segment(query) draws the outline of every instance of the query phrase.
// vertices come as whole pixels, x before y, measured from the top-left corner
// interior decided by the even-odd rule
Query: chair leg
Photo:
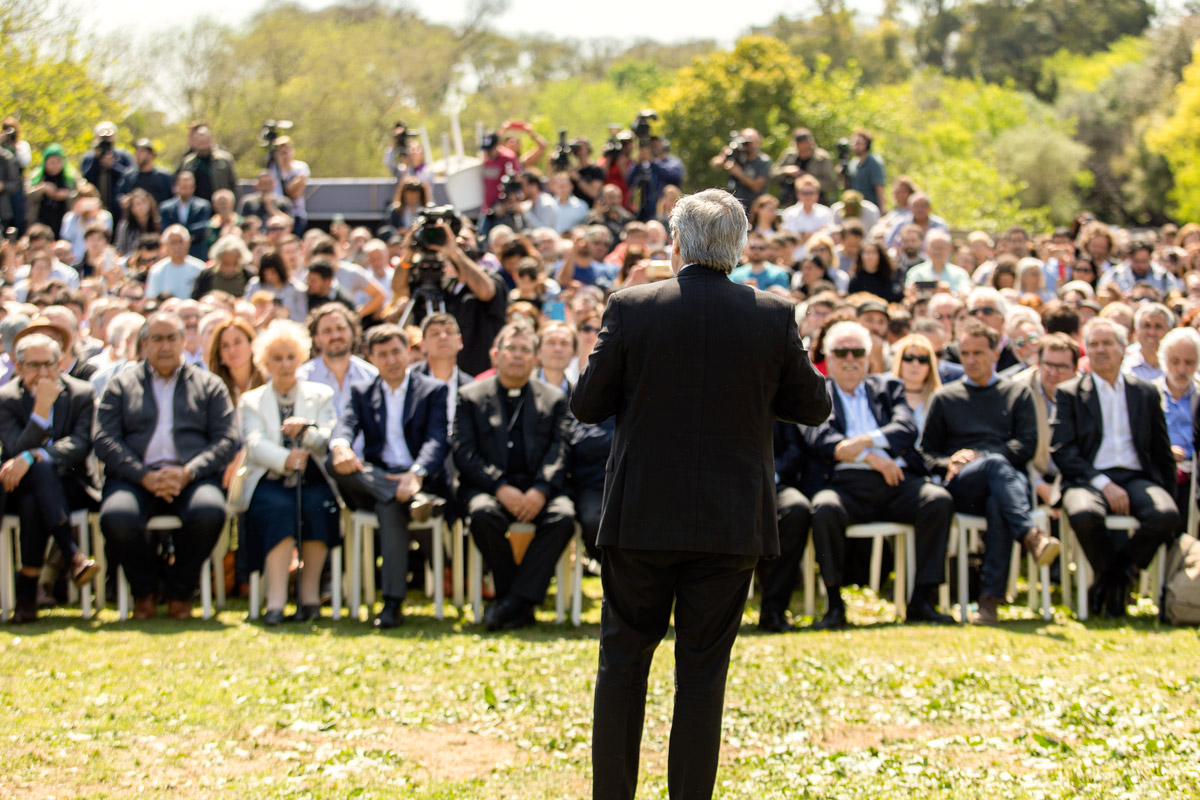
[[[1053,619],[1053,612],[1051,604],[1050,577],[1050,570],[1048,565],[1040,568],[1039,573],[1041,588],[1041,595],[1042,613],[1043,619],[1048,621]]]
[[[870,560],[870,567],[869,584],[872,591],[878,594],[881,584],[882,554],[882,540],[877,537],[872,540],[872,548]]]
[[[1017,578],[1020,572],[1021,564],[1021,550],[1019,544],[1014,543],[1010,555],[1010,562],[1008,572],[1008,577],[1005,591],[1007,598],[1015,598],[1017,591]]]
[[[119,567],[117,578],[119,619],[124,622],[129,618],[130,612],[130,586],[125,576],[123,567]]]
[[[339,546],[332,549],[331,558],[332,592],[331,590],[332,619],[340,621],[343,611],[343,547]]]
[[[577,523],[576,535],[573,540],[575,557],[573,567],[572,593],[571,622],[574,627],[579,627],[581,623],[583,563],[586,556],[586,550],[583,543],[581,529]]]
[[[566,601],[569,579],[568,559],[570,550],[569,546],[563,550],[556,565],[556,596],[555,603],[557,624],[562,624],[565,618]]]
[[[95,587],[95,606],[99,611],[107,608],[107,581],[108,565],[106,560],[103,536],[100,530],[98,513],[91,512],[88,516],[88,521],[92,545],[93,557],[98,566],[98,571],[93,583]]]
[[[431,532],[433,584],[433,592],[435,619],[442,621],[444,613],[445,590],[444,585],[444,534],[445,524],[444,519],[438,518],[434,522]]]
[[[957,571],[960,617],[960,623],[968,623],[969,592],[968,583],[968,532],[964,527],[956,526],[956,532],[958,543]]]
[[[907,595],[906,591],[907,565],[907,541],[910,537],[904,533],[899,533],[896,537],[895,545],[894,594],[894,604],[896,608],[897,621],[903,621],[906,617]],[[877,538],[876,543],[882,545],[881,541]]]
[[[207,620],[212,618],[213,614],[212,571],[212,558],[210,557],[203,562],[201,568],[201,594],[203,614],[203,619]]]
[[[350,552],[351,566],[350,570],[351,582],[349,597],[349,615],[352,620],[361,621],[362,583],[363,564],[362,551],[362,528],[355,516],[351,525],[351,535]]]
[[[0,621],[7,621],[15,611],[15,571],[13,561],[13,536],[10,528],[4,527],[0,532]]]
[[[1070,538],[1064,532],[1064,525],[1060,524],[1060,530],[1061,550],[1059,558],[1060,570],[1061,596],[1063,605],[1070,606],[1072,596],[1072,576],[1070,567],[1071,559]]]
[[[468,564],[470,600],[473,608],[474,619],[477,624],[483,622],[482,581],[482,555],[472,540],[469,544],[468,557]]]
[[[450,529],[451,543],[452,575],[452,601],[457,608],[461,609],[464,602],[464,568],[463,527],[461,521],[457,521]]]
[[[375,576],[376,558],[374,548],[375,528],[363,524],[361,534],[362,558],[363,603],[367,612],[367,621],[373,618],[376,599],[376,587]]]
[[[86,512],[80,516],[72,515],[71,523],[79,543],[79,549],[83,556],[91,557],[90,532]],[[93,602],[92,581],[80,589],[81,611],[83,619],[90,619],[93,615]],[[73,582],[68,581],[69,585],[74,586]]]
[[[262,597],[261,572],[255,571],[250,574],[249,583],[249,612],[248,616],[250,620],[257,620],[260,615]]]
[[[804,614],[810,617],[815,616],[815,594],[816,586],[815,551],[811,538],[809,538],[805,546],[802,561],[804,601]]]

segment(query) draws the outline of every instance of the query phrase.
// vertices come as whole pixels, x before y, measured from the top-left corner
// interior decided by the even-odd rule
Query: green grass
[[[585,583],[585,625],[578,630],[548,622],[518,634],[487,634],[455,617],[436,623],[428,605],[409,604],[406,626],[385,635],[346,621],[266,629],[246,622],[244,607],[235,604],[214,621],[118,623],[113,610],[85,623],[74,609],[57,610],[30,627],[0,627],[0,797],[57,798],[169,797],[174,798],[577,798],[590,796],[590,724],[600,586],[591,578]],[[848,632],[765,636],[754,633],[757,609],[751,608],[732,656],[717,797],[762,800],[803,797],[1191,797],[1200,783],[1200,643],[1195,630],[1161,627],[1148,612],[1122,624],[1099,621],[1080,624],[1061,611],[1053,622],[1020,618],[993,630],[893,625],[888,606],[866,592],[851,597],[851,619],[864,625]],[[651,678],[639,798],[665,798],[672,659],[669,641],[659,651]]]

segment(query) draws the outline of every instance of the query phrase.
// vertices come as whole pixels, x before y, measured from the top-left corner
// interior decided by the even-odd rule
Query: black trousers
[[[574,533],[574,507],[570,499],[561,495],[549,500],[539,515],[533,521],[536,531],[519,567],[514,561],[511,547],[506,535],[513,518],[493,495],[481,493],[470,498],[468,502],[471,535],[492,573],[498,599],[512,594],[524,601],[537,605],[542,603],[559,558]]]
[[[162,575],[167,600],[191,600],[197,588],[201,564],[209,557],[219,538],[225,521],[225,495],[216,478],[192,482],[170,503],[153,495],[141,486],[114,477],[106,480],[100,512],[100,526],[118,564],[122,566],[135,599],[154,594],[164,562],[159,556],[157,542],[151,540],[146,529],[147,519],[160,515],[176,515],[182,520],[182,529],[171,532],[175,552],[175,564],[167,565]]]
[[[593,754],[593,799],[598,800],[627,800],[635,797],[648,675],[655,650],[666,632],[674,605],[675,625],[675,693],[668,762],[668,790],[672,800],[710,800],[714,786],[719,754],[724,696],[731,649],[737,635],[756,558],[749,556],[643,551],[606,547],[603,556],[602,584],[604,589],[598,669],[594,705]]]
[[[1134,565],[1144,568],[1148,566],[1159,546],[1172,542],[1180,525],[1180,514],[1170,493],[1144,477],[1143,473],[1124,469],[1111,469],[1103,472],[1129,494],[1130,515],[1139,520],[1140,528],[1120,548],[1114,540],[1114,533],[1106,528],[1103,517],[1111,513],[1102,494],[1090,486],[1069,488],[1063,495],[1062,507],[1096,577]]]
[[[795,488],[782,486],[777,488],[777,516],[780,545],[780,556],[773,558],[760,560],[758,567],[762,588],[761,612],[784,611],[789,607],[798,578],[800,565],[808,538],[812,510],[808,499]]]
[[[841,587],[844,581],[846,544],[845,531],[847,526],[875,521],[887,521],[914,525],[916,563],[915,584],[936,586],[944,581],[947,544],[954,504],[950,494],[945,489],[917,476],[907,475],[896,487],[888,486],[881,473],[874,470],[846,469],[835,471],[828,485],[813,497],[813,531],[814,545],[823,580],[828,587]]]
[[[76,477],[60,475],[52,462],[36,461],[30,468],[21,482],[8,497],[6,508],[15,510],[20,520],[20,541],[22,565],[28,567],[40,567],[44,564],[47,542],[52,537],[62,552],[68,564],[78,549],[69,521],[70,511],[88,507],[90,500],[85,488]]]
[[[576,516],[581,527],[582,537],[589,556],[598,562],[602,556],[597,544],[598,534],[602,509],[603,487],[588,488],[579,491],[575,500]]]
[[[406,597],[410,536],[408,528],[410,518],[409,505],[395,500],[395,483],[387,479],[388,472],[367,463],[363,471],[342,475],[333,470],[330,462],[329,474],[333,476],[346,502],[352,509],[373,511],[380,522],[378,532],[382,564],[380,587],[385,599],[402,600]]]

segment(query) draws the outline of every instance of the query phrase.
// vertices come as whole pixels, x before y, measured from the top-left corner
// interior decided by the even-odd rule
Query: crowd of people
[[[464,520],[490,571],[495,593],[483,620],[491,630],[529,626],[578,520],[593,570],[604,564],[596,540],[614,420],[582,424],[568,410],[568,399],[602,332],[606,299],[615,291],[673,276],[671,215],[684,175],[665,138],[621,133],[593,160],[591,142],[578,138],[547,158],[548,144],[525,123],[507,123],[483,141],[484,205],[475,221],[455,212],[426,218],[434,180],[415,139],[385,156],[397,184],[386,224],[374,230],[335,219],[327,231],[310,225],[303,201],[310,171],[286,135],[272,141],[271,164],[240,197],[234,160],[202,121],[189,127],[188,152],[173,171],[160,166],[148,139],[124,152],[111,122],[97,125],[95,147],[75,166],[57,144],[46,145],[37,164],[13,117],[0,147],[0,215],[8,232],[0,256],[0,476],[7,513],[20,516],[16,621],[32,621],[58,580],[87,586],[98,570],[72,538],[70,510],[96,507],[111,565],[121,565],[135,597],[134,616],[189,618],[200,572],[230,514],[237,515],[237,579],[261,570],[266,580],[266,624],[282,623],[297,553],[303,564],[294,619],[319,616],[326,554],[341,541],[339,505],[372,510],[379,516],[383,629],[401,624],[411,565],[408,523],[434,513]],[[810,530],[829,603],[818,629],[848,625],[841,588],[864,581],[867,558],[845,531],[855,523],[884,520],[914,524],[917,562],[907,620],[950,623],[936,603],[955,511],[987,517],[977,622],[997,624],[1014,541],[1047,566],[1061,555],[1056,530],[1038,528],[1032,510],[1042,505],[1066,517],[1096,577],[1088,595],[1093,612],[1123,616],[1133,575],[1180,532],[1188,515],[1200,332],[1200,225],[1126,231],[1082,213],[1070,228],[954,231],[933,210],[933,200],[905,175],[889,183],[868,131],[857,131],[836,160],[803,128],[773,163],[749,128],[711,160],[749,216],[746,248],[730,279],[789,299],[813,362],[826,377],[834,412],[821,426],[777,425],[775,476],[781,554],[760,564],[762,630],[791,631],[788,612]],[[1106,514],[1134,515],[1140,528],[1119,538],[1105,528]],[[161,513],[180,517],[181,531],[150,534],[146,520]],[[509,535],[517,523],[534,529],[529,539]]]

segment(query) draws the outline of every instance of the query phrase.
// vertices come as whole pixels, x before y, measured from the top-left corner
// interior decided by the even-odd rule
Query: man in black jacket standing
[[[760,557],[779,555],[772,433],[775,419],[810,425],[822,423],[830,411],[830,399],[801,342],[790,302],[727,280],[746,242],[747,220],[740,203],[725,191],[710,190],[679,200],[672,213],[674,279],[623,290],[610,297],[598,342],[571,402],[577,419],[593,424],[615,413],[617,420],[598,541],[602,550],[603,610],[593,732],[593,797],[632,798],[636,788],[648,673],[655,648],[665,634],[674,606],[676,637],[676,694],[668,768],[671,798],[708,798],[715,782],[726,674],[754,566]]]

